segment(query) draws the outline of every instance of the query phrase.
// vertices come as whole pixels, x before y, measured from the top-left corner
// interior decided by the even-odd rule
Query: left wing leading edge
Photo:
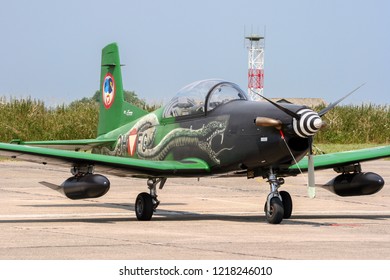
[[[390,157],[390,146],[383,146],[381,147],[370,148],[364,149],[356,150],[318,155],[314,156],[314,166],[315,170],[339,167],[353,164],[365,161],[373,160],[383,158]],[[297,163],[289,168],[290,171],[298,171],[299,167],[303,171],[307,171],[308,167],[308,161],[307,156]]]
[[[192,158],[179,161],[154,161],[95,154],[84,152],[79,152],[55,149],[12,144],[0,143],[0,156],[43,164],[48,164],[71,167],[76,164],[89,164],[94,165],[96,171],[102,172],[119,176],[132,177],[166,177],[187,176],[195,174],[206,174],[210,172],[210,168],[206,162],[200,159]]]
[[[25,145],[29,146],[58,149],[65,150],[82,151],[86,151],[91,149],[97,146],[106,145],[112,145],[116,143],[116,139],[88,139],[66,140],[61,140],[39,141],[23,141],[16,139],[11,141],[11,144]]]

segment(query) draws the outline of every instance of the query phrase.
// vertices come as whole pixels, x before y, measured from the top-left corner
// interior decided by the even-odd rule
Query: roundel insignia
[[[130,156],[134,156],[136,150],[137,142],[137,130],[138,129],[134,128],[129,132],[128,141],[128,153]]]
[[[114,101],[115,96],[115,92],[116,88],[115,87],[115,83],[113,75],[111,73],[107,73],[104,78],[103,80],[102,89],[102,97],[103,103],[106,109],[109,109],[113,103]]]

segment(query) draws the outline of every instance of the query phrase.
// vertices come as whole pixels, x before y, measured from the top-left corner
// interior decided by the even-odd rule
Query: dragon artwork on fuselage
[[[120,156],[125,156],[158,161],[170,158],[176,160],[180,160],[184,159],[182,155],[188,156],[192,150],[192,156],[202,158],[206,161],[215,164],[220,164],[220,160],[218,157],[222,152],[233,149],[235,147],[223,148],[217,147],[223,144],[225,131],[228,123],[229,116],[220,116],[211,121],[205,122],[198,122],[200,127],[195,127],[194,122],[189,123],[185,122],[182,123],[183,127],[178,127],[173,129],[169,128],[174,124],[161,125],[155,113],[150,113],[139,120],[134,125],[126,134],[120,136],[113,150],[105,149],[105,154]],[[188,123],[189,127],[185,127]]]
[[[222,104],[236,98],[231,91],[233,91],[235,96],[239,93],[233,87],[225,85],[215,88],[213,97],[209,100],[207,110],[205,107],[207,91],[201,90],[220,83],[219,81],[211,80],[192,84],[181,90],[165,107],[144,116],[138,120],[130,127],[126,133],[120,135],[113,149],[104,148],[102,153],[111,155],[158,161],[165,160],[181,160],[191,157],[201,158],[211,165],[221,164],[221,159],[218,157],[224,152],[234,150],[234,145],[224,145],[225,134],[229,123],[229,115],[226,114],[213,117],[209,116],[204,118],[206,110],[210,111]]]

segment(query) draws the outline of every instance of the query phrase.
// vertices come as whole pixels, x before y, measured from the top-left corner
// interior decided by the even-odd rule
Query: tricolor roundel
[[[131,157],[132,156],[135,154],[137,143],[137,130],[138,129],[134,128],[129,132],[128,141],[128,153]]]
[[[113,103],[114,102],[115,94],[115,81],[113,76],[111,73],[107,73],[104,78],[103,80],[102,89],[102,97],[103,103],[106,109],[109,109]]]

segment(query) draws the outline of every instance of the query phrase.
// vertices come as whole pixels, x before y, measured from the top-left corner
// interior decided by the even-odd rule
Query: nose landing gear
[[[266,203],[264,209],[266,217],[267,222],[271,224],[280,224],[284,218],[290,218],[292,213],[292,200],[290,195],[288,192],[284,191],[279,192],[278,190],[281,185],[285,183],[283,178],[277,178],[276,174],[273,171],[271,167],[268,176],[268,181],[270,185],[270,194],[268,195]]]

